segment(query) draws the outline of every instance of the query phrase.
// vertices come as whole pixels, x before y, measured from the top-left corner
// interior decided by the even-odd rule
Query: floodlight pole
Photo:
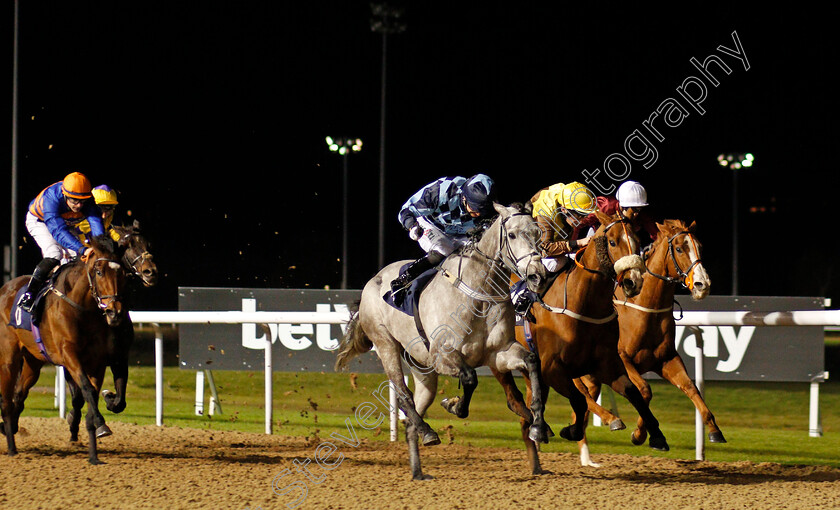
[[[10,200],[11,214],[9,256],[9,272],[8,276],[10,280],[18,275],[18,266],[17,247],[19,235],[18,228],[18,195],[19,191],[18,172],[18,102],[19,95],[18,88],[19,75],[18,71],[19,49],[19,0],[15,0],[14,7],[13,75],[12,104],[11,162],[11,195]]]
[[[343,163],[342,180],[342,253],[341,289],[347,289],[348,269],[348,193],[349,181],[348,162],[349,152],[345,152],[342,156]]]
[[[732,263],[732,295],[737,296],[739,291],[738,286],[738,221],[739,217],[738,210],[738,175],[742,168],[753,166],[754,156],[750,153],[731,153],[729,154],[721,154],[717,157],[718,163],[722,166],[728,166],[733,173],[732,182],[732,253],[731,261]]]
[[[327,136],[326,141],[328,147],[331,152],[337,152],[342,158],[342,251],[341,260],[342,264],[341,277],[341,289],[347,289],[348,281],[348,202],[349,184],[348,157],[352,153],[361,151],[362,145],[362,139],[344,138],[334,138]]]
[[[386,87],[387,65],[387,38],[388,34],[400,33],[405,31],[406,25],[399,20],[404,15],[404,9],[395,7],[385,2],[371,4],[372,17],[370,21],[371,30],[382,34],[381,96],[380,121],[379,187],[378,230],[378,268],[385,266],[385,156],[386,122]]]

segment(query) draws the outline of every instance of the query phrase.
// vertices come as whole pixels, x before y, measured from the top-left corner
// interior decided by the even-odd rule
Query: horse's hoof
[[[624,430],[626,427],[622,420],[618,418],[609,423],[609,427],[610,431],[613,431]]]
[[[88,460],[91,465],[102,465],[106,463],[102,461],[97,458],[92,458]]]
[[[727,443],[722,433],[723,432],[718,431],[716,432],[711,432],[708,436],[711,443]]]
[[[545,427],[546,431],[546,435],[548,438],[555,437],[555,434],[548,424],[546,422]]]
[[[663,437],[657,438],[651,437],[649,443],[650,448],[654,449],[654,450],[666,452],[670,450],[670,449],[664,436]]]
[[[468,417],[468,410],[464,411],[461,407],[461,397],[453,397],[451,398],[446,398],[441,401],[441,406],[445,409],[450,413],[462,419]]]
[[[528,436],[530,440],[537,444],[542,443],[548,443],[548,438],[542,427],[538,425],[531,425],[529,428],[529,432]]]
[[[425,474],[420,473],[422,474],[416,475],[415,474],[412,478],[413,481],[422,481],[431,480],[435,478],[431,475]]]
[[[431,431],[423,435],[422,442],[423,446],[432,446],[440,444],[441,442],[437,433],[433,431]]]
[[[631,443],[636,446],[643,445],[647,439],[647,435],[645,434],[638,438],[635,432],[635,430],[631,435]]]
[[[571,441],[579,441],[584,438],[584,434],[582,428],[576,427],[572,425],[565,427],[561,430],[560,435],[561,438]]]
[[[103,425],[97,428],[96,431],[96,438],[101,438],[106,437],[112,435],[112,432],[109,427],[105,424],[103,424]]]

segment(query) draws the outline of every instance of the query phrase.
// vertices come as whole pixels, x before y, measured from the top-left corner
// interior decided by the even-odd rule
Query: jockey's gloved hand
[[[422,237],[424,233],[424,229],[420,225],[416,224],[409,229],[409,237],[413,240],[417,241]]]

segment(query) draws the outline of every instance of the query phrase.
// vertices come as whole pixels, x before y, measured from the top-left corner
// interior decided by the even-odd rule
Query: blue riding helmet
[[[467,204],[473,209],[479,212],[482,216],[490,214],[494,211],[493,203],[496,199],[496,194],[494,181],[486,175],[482,174],[476,174],[468,179],[462,187],[462,193]]]

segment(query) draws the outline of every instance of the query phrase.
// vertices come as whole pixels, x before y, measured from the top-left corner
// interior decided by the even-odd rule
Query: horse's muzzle
[[[121,323],[124,316],[122,304],[120,301],[115,300],[104,308],[103,312],[105,316],[107,324],[112,327],[117,326]]]
[[[614,268],[626,298],[631,298],[637,295],[641,292],[643,282],[644,264],[641,258],[637,255],[629,255],[619,259],[615,264]]]
[[[535,261],[531,261],[528,265],[526,272],[526,284],[528,289],[540,295],[544,293],[547,282],[547,270],[539,258]]]

